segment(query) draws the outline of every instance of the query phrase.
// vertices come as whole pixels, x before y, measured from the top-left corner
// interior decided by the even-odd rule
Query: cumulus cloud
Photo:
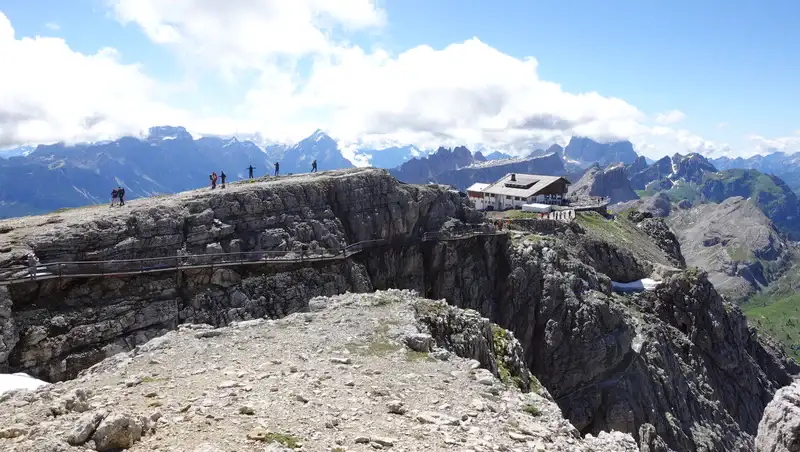
[[[120,64],[116,50],[107,47],[90,56],[73,51],[62,39],[42,37],[16,39],[14,30],[6,16],[0,12],[0,61],[13,62],[14,69],[0,71],[0,148],[18,144],[63,141],[81,141],[116,137],[125,134],[137,134],[152,121],[170,122],[186,118],[182,113],[152,99],[156,84],[143,73],[138,66]]]
[[[680,122],[684,120],[686,116],[683,112],[674,109],[669,111],[660,113],[656,115],[655,121],[660,124],[675,124]]]
[[[122,24],[133,23],[140,27],[147,36],[156,43],[170,45],[203,61],[221,68],[227,72],[251,68],[262,69],[280,57],[296,57],[327,52],[332,48],[331,33],[340,29],[351,31],[382,25],[385,20],[384,12],[377,7],[372,0],[247,0],[227,1],[213,0],[106,0]]]
[[[192,64],[211,64],[225,79],[251,84],[235,109],[221,113],[211,105],[189,114],[159,101],[159,95],[171,89],[149,78],[138,65],[121,65],[115,50],[106,48],[91,56],[73,52],[63,40],[54,38],[16,39],[8,21],[0,13],[0,60],[21,61],[14,73],[0,73],[0,144],[34,141],[95,139],[140,131],[151,125],[180,124],[199,134],[234,134],[281,142],[297,141],[320,127],[341,141],[347,156],[355,158],[355,149],[413,145],[423,148],[463,145],[519,153],[554,143],[565,144],[572,135],[587,136],[601,141],[630,139],[641,153],[655,158],[675,152],[731,153],[730,145],[716,143],[674,126],[685,117],[678,109],[650,116],[624,100],[594,92],[570,93],[557,83],[540,79],[536,59],[511,57],[475,38],[438,49],[423,45],[394,54],[378,47],[367,50],[346,41],[355,32],[380,30],[388,18],[373,0],[243,0],[224,2],[213,0],[105,0],[117,21],[140,29],[154,44],[168,46]]]
[[[526,143],[546,141],[572,134],[586,135],[606,139],[621,139],[640,131],[639,122],[646,116],[633,106],[620,99],[605,97],[597,93],[574,94],[563,91],[558,84],[542,80],[538,76],[536,59],[518,59],[505,54],[474,38],[439,50],[422,45],[394,56],[381,50],[369,53],[358,47],[341,48],[316,59],[306,80],[297,80],[272,74],[250,93],[243,107],[248,117],[294,118],[313,116],[315,125],[322,123],[344,142],[359,140],[366,143],[403,142],[429,147],[470,143],[482,143],[488,146],[526,147]]]
[[[678,129],[666,126],[655,126],[653,127],[645,128],[639,133],[630,138],[638,153],[654,158],[661,157],[677,152],[684,153],[696,152],[711,157],[730,156],[735,152],[728,143],[718,143],[704,138],[690,131],[683,129]]]
[[[800,152],[800,129],[792,136],[774,138],[768,138],[754,134],[748,135],[747,138],[753,145],[753,154],[760,154],[774,152],[780,152],[791,153]]]
[[[385,13],[371,0],[297,0],[292,2],[244,0],[227,4],[214,1],[107,0],[120,22],[136,24],[156,43],[175,46],[185,53],[220,66],[227,75],[240,69],[258,69],[260,76],[231,119],[241,131],[255,126],[261,134],[285,141],[297,140],[320,126],[348,144],[355,142],[378,146],[382,143],[411,143],[427,147],[473,143],[526,149],[534,142],[558,140],[571,133],[618,140],[638,131],[645,115],[625,101],[592,93],[575,94],[564,92],[558,84],[539,79],[536,59],[519,59],[506,55],[475,38],[439,49],[422,45],[394,55],[380,49],[369,52],[345,42],[336,32],[379,28],[386,20]],[[295,70],[299,58],[312,58],[307,77],[301,78]],[[230,121],[203,121],[216,129]]]

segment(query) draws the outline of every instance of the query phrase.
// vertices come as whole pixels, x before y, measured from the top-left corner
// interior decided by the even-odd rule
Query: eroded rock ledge
[[[317,249],[340,249],[348,244],[371,239],[402,239],[418,236],[420,231],[435,230],[451,218],[465,219],[474,214],[459,195],[436,186],[403,185],[380,169],[354,169],[231,185],[224,190],[197,190],[168,197],[134,200],[123,208],[87,207],[44,216],[26,217],[0,222],[0,268],[25,263],[26,254],[33,251],[42,263],[174,256],[180,252],[212,255],[219,252],[300,250],[305,245],[312,253]],[[207,323],[219,326],[235,321],[264,317],[278,317],[305,309],[310,297],[373,290],[367,269],[353,260],[303,265],[264,265],[211,270],[205,269],[127,277],[53,280],[28,283],[0,289],[0,370],[23,371],[51,381],[74,377],[78,371],[114,353],[124,351],[186,323]]]

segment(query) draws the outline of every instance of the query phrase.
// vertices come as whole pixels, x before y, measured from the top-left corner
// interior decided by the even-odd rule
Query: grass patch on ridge
[[[781,298],[775,298],[763,295],[754,296],[749,302],[741,306],[748,319],[748,323],[756,328],[760,333],[769,335],[781,344],[788,355],[796,359],[800,358],[800,293]]]

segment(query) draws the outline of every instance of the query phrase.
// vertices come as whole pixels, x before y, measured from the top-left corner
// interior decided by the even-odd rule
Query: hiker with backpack
[[[274,171],[274,175],[275,177],[279,176],[279,162],[275,162],[274,166],[275,170]]]
[[[227,177],[223,170],[220,175],[221,183],[222,184],[221,188],[225,188],[226,181],[226,177]]]
[[[317,162],[315,158],[312,163],[312,169],[311,171],[312,173],[317,172]]]
[[[249,178],[252,179],[254,177],[253,174],[254,167],[251,165],[247,168],[249,171]]]
[[[210,174],[211,185],[211,189],[215,189],[216,188],[217,176],[216,172],[212,172],[211,176]]]
[[[117,190],[119,199],[119,204],[120,206],[124,206],[125,205],[124,200],[125,191],[123,187],[118,186]]]
[[[115,187],[112,191],[111,207],[115,206],[117,204],[118,198],[118,191]]]

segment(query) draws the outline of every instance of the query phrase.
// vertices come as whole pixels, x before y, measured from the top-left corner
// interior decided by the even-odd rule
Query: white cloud
[[[644,124],[646,115],[625,101],[592,93],[568,93],[557,84],[538,78],[536,59],[518,59],[502,53],[475,38],[437,50],[426,46],[416,47],[395,56],[379,50],[370,54],[357,47],[339,49],[317,59],[307,80],[300,80],[285,74],[267,72],[258,87],[250,92],[240,112],[243,118],[269,118],[270,127],[285,132],[285,140],[298,139],[320,125],[329,130],[347,147],[355,141],[368,148],[400,143],[413,144],[426,148],[465,144],[473,148],[477,144],[519,153],[554,142],[565,144],[572,135],[589,136],[599,140],[630,139],[642,153],[655,158],[676,152],[725,153],[730,147],[713,143],[687,131],[664,126],[651,127]]]
[[[56,31],[60,30],[60,25],[57,23],[53,22],[49,22],[45,24],[45,27],[51,30]]]
[[[621,138],[640,131],[639,121],[645,117],[638,109],[619,99],[604,97],[596,93],[575,94],[564,92],[559,85],[538,79],[536,59],[520,60],[504,54],[475,39],[437,50],[423,45],[394,56],[382,51],[367,53],[357,47],[336,50],[316,60],[308,80],[299,80],[286,74],[266,72],[259,85],[249,93],[241,111],[244,117],[271,118],[273,127],[302,134],[320,125],[331,130],[340,140],[351,141],[412,143],[427,147],[481,142],[487,145],[521,146],[533,140],[546,141],[573,133],[605,138]]]
[[[169,122],[185,118],[180,112],[152,100],[151,95],[155,88],[154,82],[142,73],[138,66],[119,64],[117,51],[105,47],[92,56],[72,51],[62,39],[41,37],[16,39],[11,22],[0,12],[0,61],[14,62],[14,69],[0,71],[0,147],[32,142],[77,141],[116,137],[122,134],[135,134],[152,121]]]
[[[384,13],[370,0],[238,0],[232,1],[208,0],[106,0],[122,23],[135,23],[156,43],[174,45],[180,50],[229,72],[251,68],[261,69],[279,57],[296,57],[327,52],[331,47],[330,34],[336,27],[353,30],[382,25],[385,19]]]
[[[753,145],[753,149],[752,154],[764,154],[778,151],[792,154],[790,153],[800,152],[800,130],[796,131],[794,136],[790,136],[774,138],[768,138],[754,134],[748,135],[747,138]]]
[[[564,145],[571,135],[584,135],[600,140],[630,139],[639,151],[653,158],[676,152],[698,151],[713,155],[732,152],[730,146],[714,143],[688,131],[669,126],[685,118],[678,109],[655,115],[657,126],[648,125],[648,116],[626,101],[596,93],[568,93],[558,84],[540,79],[535,58],[519,59],[500,52],[476,38],[437,49],[422,45],[394,55],[380,48],[368,51],[343,40],[354,30],[379,30],[386,21],[385,13],[371,0],[243,0],[224,2],[213,0],[106,0],[118,21],[140,28],[154,43],[171,47],[193,65],[199,62],[215,66],[226,77],[236,77],[246,70],[259,74],[232,114],[222,114],[211,104],[190,115],[158,101],[160,94],[173,89],[150,79],[137,65],[121,65],[113,48],[90,55],[73,52],[63,40],[50,38],[16,39],[8,21],[0,13],[0,59],[22,62],[14,73],[0,72],[0,142],[98,139],[135,132],[154,124],[181,124],[198,133],[258,135],[270,141],[296,141],[320,127],[340,140],[350,157],[358,146],[371,147],[412,144],[425,148],[463,144],[517,152],[558,142]],[[250,78],[238,77],[238,84]]]
[[[684,120],[686,116],[683,112],[674,109],[669,111],[657,114],[655,120],[658,124],[675,124],[680,122]]]
[[[696,134],[684,129],[678,129],[666,126],[645,127],[639,134],[631,136],[631,141],[638,152],[652,158],[659,158],[676,152],[681,153],[697,152],[708,157],[730,156],[735,152],[728,143],[717,143],[703,138]]]

